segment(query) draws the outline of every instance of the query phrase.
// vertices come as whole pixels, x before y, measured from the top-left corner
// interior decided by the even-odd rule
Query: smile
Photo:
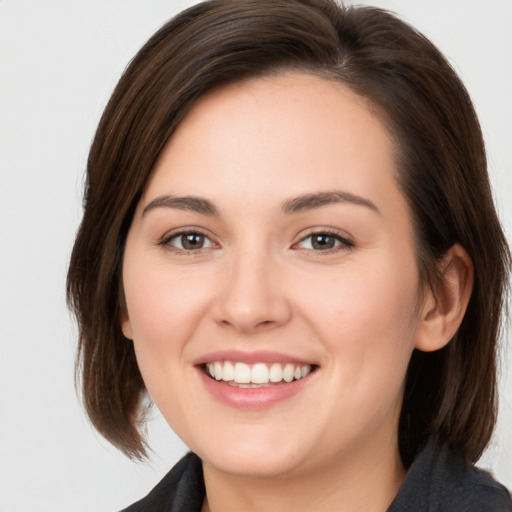
[[[306,377],[313,369],[312,365],[307,364],[303,365],[291,363],[273,363],[271,364],[260,362],[253,364],[247,364],[242,362],[220,361],[214,361],[204,365],[204,369],[207,375],[216,380],[225,382],[229,385],[242,388],[249,388],[271,386],[281,383],[289,383]]]
[[[262,350],[255,352],[247,352],[231,350],[221,350],[214,353],[206,354],[195,360],[193,364],[204,387],[215,400],[234,409],[245,410],[260,410],[276,405],[284,400],[290,400],[295,396],[301,396],[307,389],[311,390],[318,378],[320,367],[309,359],[299,359],[292,355]]]

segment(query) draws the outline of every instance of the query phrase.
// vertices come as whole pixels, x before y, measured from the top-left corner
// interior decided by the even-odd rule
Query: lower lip
[[[269,387],[253,388],[241,388],[230,385],[223,381],[218,381],[211,378],[205,374],[202,368],[198,368],[201,378],[207,389],[216,399],[225,404],[235,408],[246,409],[260,409],[269,407],[277,403],[292,397],[302,390],[309,380],[312,374],[298,380],[287,383],[277,384]]]

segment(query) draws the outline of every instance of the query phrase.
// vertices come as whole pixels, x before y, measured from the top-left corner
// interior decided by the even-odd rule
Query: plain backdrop
[[[76,331],[65,305],[64,291],[66,270],[74,235],[80,219],[83,178],[88,149],[99,117],[117,80],[134,53],[164,21],[193,2],[182,0],[0,0],[0,512],[105,512],[118,510],[144,495],[186,450],[157,413],[148,430],[155,453],[150,462],[142,465],[130,462],[93,431],[84,415],[74,389],[73,362],[76,345]],[[483,126],[488,147],[491,176],[498,208],[508,234],[512,233],[512,129],[512,0],[377,0],[369,3],[393,10],[428,35],[449,58],[462,77],[472,95]],[[510,349],[504,349],[501,381],[501,415],[495,438],[480,464],[492,470],[498,479],[512,488],[512,370],[505,374],[512,358]]]

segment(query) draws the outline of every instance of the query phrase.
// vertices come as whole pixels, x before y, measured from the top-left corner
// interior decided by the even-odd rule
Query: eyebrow
[[[148,212],[157,208],[170,208],[194,212],[205,215],[212,216],[220,216],[218,211],[211,201],[201,198],[193,196],[176,196],[164,195],[156,198],[146,205],[143,210],[142,216],[146,215]]]
[[[300,213],[313,210],[331,204],[348,203],[366,207],[380,214],[379,210],[373,202],[367,199],[348,192],[336,191],[327,191],[302,195],[286,201],[283,203],[282,210],[284,214],[291,214]],[[206,199],[194,196],[179,196],[163,195],[156,198],[146,205],[143,210],[142,216],[146,215],[149,211],[159,208],[170,208],[193,212],[205,215],[217,217],[221,215],[213,203]]]
[[[316,209],[327,205],[341,203],[348,203],[369,208],[377,213],[381,213],[377,207],[372,201],[357,195],[348,192],[338,191],[328,191],[318,193],[306,194],[286,201],[283,205],[283,213],[288,214],[300,213]]]

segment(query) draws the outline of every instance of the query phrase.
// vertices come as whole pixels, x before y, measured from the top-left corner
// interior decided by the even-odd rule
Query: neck
[[[286,510],[300,510],[306,508],[312,512],[354,512],[364,510],[368,512],[385,512],[396,495],[405,477],[405,470],[401,462],[397,446],[391,445],[379,452],[368,450],[353,456],[348,455],[340,460],[336,458],[328,465],[322,468],[290,476],[252,477],[228,474],[220,471],[206,463],[203,464],[207,497],[202,512],[279,512]]]

